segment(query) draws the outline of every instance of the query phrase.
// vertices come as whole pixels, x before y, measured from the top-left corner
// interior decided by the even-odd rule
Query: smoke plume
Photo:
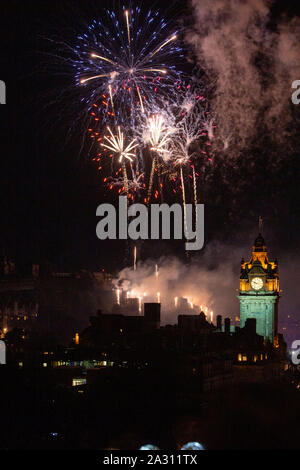
[[[193,259],[188,264],[175,257],[162,257],[158,260],[149,260],[142,262],[138,262],[136,270],[130,267],[123,269],[118,275],[114,283],[116,288],[120,287],[127,291],[133,291],[132,297],[141,296],[145,302],[157,302],[157,295],[159,291],[162,308],[162,323],[176,323],[178,314],[187,312],[175,308],[175,297],[188,299],[193,305],[193,309],[189,313],[199,314],[201,306],[207,309],[208,317],[210,321],[210,313],[213,309],[214,321],[217,314],[234,317],[238,312],[238,302],[235,289],[238,288],[239,262],[242,255],[242,250],[235,250],[235,256],[232,258],[233,247],[225,246],[213,241],[206,249],[202,257]],[[155,267],[157,266],[158,274]]]
[[[300,18],[280,15],[275,18],[272,9],[274,2],[265,0],[197,0],[191,0],[193,15],[193,24],[186,36],[187,43],[193,46],[199,65],[216,84],[212,104],[212,111],[215,117],[217,128],[215,135],[214,148],[219,151],[227,151],[230,157],[234,157],[249,145],[258,134],[267,135],[273,142],[290,147],[296,130],[290,126],[295,118],[296,106],[291,103],[291,85],[293,81],[300,78]]]

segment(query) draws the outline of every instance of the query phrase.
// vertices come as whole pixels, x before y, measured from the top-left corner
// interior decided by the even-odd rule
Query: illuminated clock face
[[[254,290],[258,290],[262,288],[263,286],[263,280],[261,278],[257,277],[256,277],[254,278],[253,278],[251,282],[251,286]]]

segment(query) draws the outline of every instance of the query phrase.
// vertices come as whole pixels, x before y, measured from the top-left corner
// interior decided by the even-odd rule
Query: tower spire
[[[261,216],[259,216],[259,234],[262,234],[263,226],[263,220]]]

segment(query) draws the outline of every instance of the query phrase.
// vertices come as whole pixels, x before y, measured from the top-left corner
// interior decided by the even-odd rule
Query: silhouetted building
[[[17,267],[13,261],[9,261],[4,258],[1,263],[0,288],[0,328],[2,335],[9,331],[15,327],[22,328],[31,328],[37,321],[39,309],[39,294],[38,269],[38,265],[32,265],[28,271],[24,275],[18,271]]]
[[[144,303],[144,310],[145,324],[147,331],[152,331],[157,330],[160,328],[160,324],[161,304],[159,303]]]
[[[196,315],[179,315],[178,318],[178,327],[185,331],[186,332],[196,332],[199,334],[203,334],[211,332],[214,328],[206,319],[206,316],[203,311]]]

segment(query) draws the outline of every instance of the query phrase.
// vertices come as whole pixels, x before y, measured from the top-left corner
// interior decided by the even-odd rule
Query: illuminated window
[[[238,361],[241,362],[242,360],[242,354],[238,354]]]
[[[72,380],[72,384],[73,388],[75,386],[85,385],[86,383],[86,378],[73,378]]]
[[[42,364],[45,369],[47,367],[47,363],[45,362]]]
[[[18,364],[21,369],[23,366],[23,362],[19,362]]]
[[[263,354],[261,354],[260,357],[261,360],[263,360]]]
[[[253,357],[254,362],[257,362],[258,358],[257,355],[254,355],[254,359]]]
[[[248,356],[244,355],[243,354],[242,359],[243,362],[247,361],[247,357]]]

